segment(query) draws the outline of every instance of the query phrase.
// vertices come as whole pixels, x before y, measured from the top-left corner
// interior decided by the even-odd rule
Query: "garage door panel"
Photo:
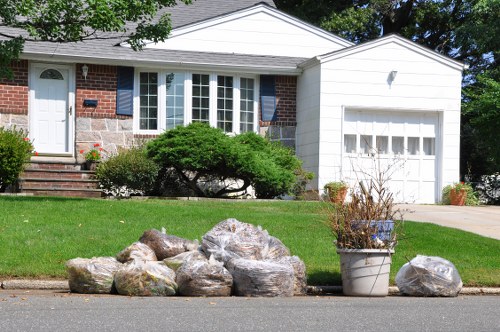
[[[423,159],[421,164],[422,170],[422,181],[435,181],[436,177],[435,160],[433,159]]]

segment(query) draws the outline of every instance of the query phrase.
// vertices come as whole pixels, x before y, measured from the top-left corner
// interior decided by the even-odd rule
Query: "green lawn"
[[[261,226],[280,239],[291,249],[292,253],[302,258],[307,266],[309,284],[324,285],[340,285],[339,262],[332,243],[333,239],[326,221],[324,206],[317,202],[279,201],[271,202],[249,201],[223,201],[103,200],[1,196],[0,204],[0,279],[15,277],[39,278],[43,277],[62,278],[66,276],[64,265],[66,260],[76,257],[111,256],[138,239],[146,229],[166,227],[168,233],[190,239],[201,239],[202,235],[221,220],[231,217]],[[458,268],[465,285],[500,286],[500,241],[456,230],[423,223],[406,222],[392,263],[391,283],[397,271],[406,261],[418,254],[441,256],[453,262]]]

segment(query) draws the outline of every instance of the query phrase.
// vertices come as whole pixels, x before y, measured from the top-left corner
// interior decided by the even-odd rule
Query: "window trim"
[[[233,130],[230,134],[240,134],[240,115],[241,111],[240,104],[240,83],[241,78],[253,79],[254,83],[253,118],[253,132],[258,133],[259,121],[260,76],[253,74],[239,74],[232,72],[225,72],[187,71],[164,68],[163,69],[142,67],[136,67],[134,74],[133,115],[133,133],[141,135],[157,135],[163,133],[166,129],[167,114],[166,105],[166,99],[167,99],[165,87],[166,83],[166,75],[170,73],[182,73],[184,76],[184,125],[189,125],[192,121],[192,74],[202,74],[209,75],[210,82],[209,103],[210,107],[209,114],[209,123],[211,127],[217,128],[217,76],[229,76],[233,77]],[[156,72],[158,76],[158,126],[157,130],[148,130],[140,129],[140,72]]]

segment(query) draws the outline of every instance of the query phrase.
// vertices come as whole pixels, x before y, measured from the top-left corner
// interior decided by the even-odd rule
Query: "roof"
[[[431,58],[443,64],[459,70],[467,69],[467,65],[435,51],[416,43],[397,34],[390,34],[374,40],[363,43],[325,54],[309,59],[299,65],[300,69],[317,64],[331,61],[345,57],[349,55],[361,52],[390,43],[395,43],[411,50],[415,52]]]

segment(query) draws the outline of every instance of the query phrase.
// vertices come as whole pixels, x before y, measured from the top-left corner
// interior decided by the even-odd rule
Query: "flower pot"
[[[329,192],[329,197],[331,202],[337,204],[343,204],[345,200],[345,198],[347,194],[348,188],[346,187],[342,187],[344,188],[341,188],[332,193]]]
[[[343,293],[348,296],[363,296],[382,297],[388,295],[389,279],[391,260],[391,256],[395,250],[385,249],[336,249],[340,257]]]
[[[87,160],[85,162],[85,169],[87,170],[94,171],[96,170],[99,163],[99,161]]]
[[[467,193],[464,188],[458,191],[454,189],[451,189],[450,192],[449,197],[450,195],[450,204],[452,205],[461,206],[465,205],[465,202],[467,197]]]

